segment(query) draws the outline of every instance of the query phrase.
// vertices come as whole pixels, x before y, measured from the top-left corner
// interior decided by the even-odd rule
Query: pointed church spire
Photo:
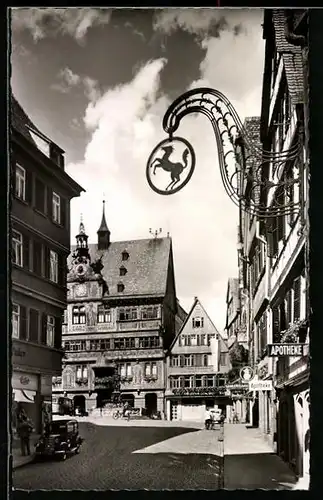
[[[101,224],[97,232],[98,236],[98,248],[99,250],[108,249],[110,245],[110,231],[107,225],[106,219],[105,216],[105,200],[103,200],[103,208]]]

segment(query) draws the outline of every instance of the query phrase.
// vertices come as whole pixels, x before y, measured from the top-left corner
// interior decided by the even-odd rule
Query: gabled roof
[[[276,48],[278,52],[283,53],[282,54],[289,92],[291,97],[291,100],[294,105],[304,103],[304,85],[303,72],[302,49],[300,46],[296,46],[288,42],[286,38],[285,25],[286,27],[286,12],[282,9],[273,10],[273,20]]]
[[[176,342],[178,338],[181,334],[185,328],[187,324],[192,318],[197,305],[199,305],[203,312],[203,314],[208,320],[211,324],[213,328],[215,333],[219,335],[221,340],[223,340],[221,335],[210,318],[205,309],[199,300],[198,297],[195,297],[193,304],[186,318],[177,334],[173,340],[173,341],[169,349],[170,350],[172,349]]]
[[[111,242],[109,249],[98,250],[97,244],[89,244],[89,252],[92,262],[102,257],[103,268],[101,272],[109,290],[108,297],[124,297],[136,295],[146,295],[165,296],[167,283],[167,275],[170,262],[172,258],[172,247],[170,238],[167,237],[163,238],[156,238]],[[123,262],[122,258],[122,254],[125,250],[129,254],[129,258]],[[118,293],[117,288],[118,284],[124,284],[124,292]],[[120,267],[125,267],[127,271],[125,275],[120,276]],[[68,258],[68,265],[71,265],[72,258],[70,254]],[[72,253],[76,247],[72,245]]]
[[[31,120],[16,99],[12,93],[11,95],[11,126],[28,140],[35,146],[37,147],[36,143],[32,137],[30,132],[29,127],[42,135],[43,135]]]

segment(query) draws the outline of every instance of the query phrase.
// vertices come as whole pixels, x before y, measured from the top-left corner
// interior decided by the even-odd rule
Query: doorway
[[[252,426],[254,427],[258,427],[259,425],[259,401],[257,396],[256,398],[253,405],[252,412]]]
[[[134,399],[135,399],[133,394],[122,394],[121,397],[122,402],[127,402],[131,408],[134,408]]]
[[[73,397],[74,408],[74,412],[75,414],[75,410],[78,408],[82,416],[84,414],[86,410],[86,406],[85,397],[84,395],[77,395]]]
[[[157,395],[154,393],[149,393],[145,395],[145,406],[147,415],[150,416],[153,414],[157,413]]]

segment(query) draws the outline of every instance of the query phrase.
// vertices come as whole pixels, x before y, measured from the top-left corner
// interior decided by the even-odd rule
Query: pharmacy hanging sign
[[[306,344],[296,344],[276,343],[274,344],[269,344],[267,347],[268,356],[270,357],[291,356],[300,357],[305,355],[306,354],[305,349],[307,346]]]

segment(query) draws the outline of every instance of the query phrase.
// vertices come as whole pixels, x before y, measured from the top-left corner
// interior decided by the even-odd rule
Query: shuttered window
[[[27,324],[28,326],[27,319],[27,311],[25,306],[20,305],[20,339],[23,340],[27,340]]]
[[[277,306],[272,309],[272,318],[273,338],[273,342],[276,343],[280,341],[280,333],[279,314],[279,310]]]
[[[29,312],[29,341],[36,343],[38,343],[39,339],[39,313],[38,311],[34,309],[30,309]]]
[[[34,240],[33,243],[33,272],[39,276],[43,275],[42,274],[42,244],[39,240]]]
[[[26,170],[26,196],[25,201],[29,203],[31,205],[33,205],[33,177],[32,173]]]
[[[25,233],[23,236],[23,266],[26,270],[30,270],[30,239]]]
[[[62,321],[61,317],[55,317],[55,330],[54,347],[57,349],[61,349],[62,345]]]
[[[42,213],[46,212],[45,211],[45,186],[43,182],[39,179],[36,178],[35,185],[35,208],[41,212]]]

